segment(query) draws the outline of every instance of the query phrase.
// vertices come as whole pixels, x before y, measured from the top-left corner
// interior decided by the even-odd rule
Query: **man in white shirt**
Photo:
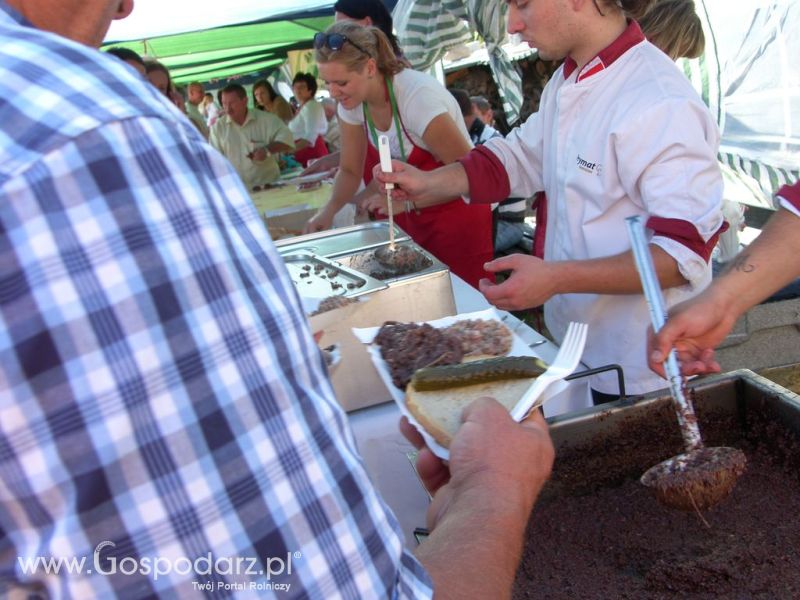
[[[292,135],[287,126],[276,116],[266,111],[248,110],[246,90],[240,85],[231,83],[223,89],[221,94],[224,116],[219,118],[211,130],[209,142],[231,162],[248,188],[252,188],[273,182],[280,176],[280,170],[275,154],[283,152],[290,152],[295,148]]]

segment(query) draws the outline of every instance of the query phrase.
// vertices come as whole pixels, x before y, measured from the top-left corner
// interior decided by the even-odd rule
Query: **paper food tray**
[[[384,360],[380,354],[380,349],[372,343],[381,327],[370,328],[353,328],[353,333],[358,340],[365,344],[380,377],[400,411],[420,433],[428,446],[435,455],[445,460],[449,460],[449,451],[437,443],[433,438],[415,419],[408,410],[405,404],[405,397],[404,392],[396,387],[392,381],[390,372]],[[496,309],[491,308],[486,310],[446,317],[431,321],[425,321],[430,325],[437,328],[447,327],[458,321],[471,320],[494,320],[502,322],[502,319]],[[530,348],[512,329],[512,347],[507,356],[524,356],[539,357],[535,350]],[[557,381],[546,388],[538,402],[539,404],[563,391],[567,387],[568,383],[564,381]]]

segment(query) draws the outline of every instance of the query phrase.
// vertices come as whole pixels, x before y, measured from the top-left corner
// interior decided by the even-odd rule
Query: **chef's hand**
[[[698,296],[675,306],[671,309],[666,323],[656,336],[651,328],[648,329],[648,341],[647,354],[649,367],[664,378],[665,373],[663,364],[671,348],[675,347],[683,375],[720,372],[721,368],[715,358],[714,349],[728,334],[736,322],[736,314],[726,309],[725,305],[714,295],[713,290],[708,290]]]
[[[492,273],[511,272],[502,283],[497,284],[482,278],[479,283],[479,289],[484,295],[486,300],[501,310],[520,310],[542,305],[556,293],[557,274],[555,266],[536,257],[520,254],[512,254],[489,262],[484,265],[485,270]]]
[[[327,204],[319,210],[317,214],[306,223],[303,229],[303,234],[313,233],[329,229],[332,227],[335,213],[332,214],[332,210],[329,204]]]
[[[522,423],[514,422],[507,409],[491,398],[481,398],[469,405],[462,414],[462,423],[451,444],[449,465],[436,457],[424,444],[420,435],[404,418],[401,422],[401,430],[418,449],[417,470],[425,486],[434,496],[428,511],[428,527],[431,531],[445,516],[448,510],[455,502],[466,501],[473,507],[477,505],[494,506],[498,501],[507,503],[505,507],[519,510],[521,517],[526,520],[536,498],[550,474],[554,458],[554,450],[544,418],[538,409]]]
[[[384,183],[395,183],[392,193],[393,199],[397,201],[411,200],[415,201],[427,199],[429,172],[422,171],[408,164],[392,159],[392,173],[387,173],[382,170],[379,163],[373,169],[373,176],[379,183],[385,195]]]

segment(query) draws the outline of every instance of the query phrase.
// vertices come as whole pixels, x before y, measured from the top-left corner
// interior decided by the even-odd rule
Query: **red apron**
[[[294,158],[305,168],[309,160],[323,157],[329,153],[323,136],[318,135],[314,145],[307,146],[307,147],[294,153]],[[296,144],[299,140],[295,140]]]
[[[446,203],[413,211],[397,213],[393,216],[397,224],[417,243],[450,268],[450,270],[476,289],[481,278],[488,278],[493,281],[495,277],[484,270],[483,265],[493,259],[492,221],[491,206],[487,204],[467,204],[460,197]],[[415,145],[406,163],[424,171],[429,171],[444,165],[429,152]],[[380,162],[378,151],[367,134],[367,149],[364,173],[365,185],[372,181],[372,168]]]

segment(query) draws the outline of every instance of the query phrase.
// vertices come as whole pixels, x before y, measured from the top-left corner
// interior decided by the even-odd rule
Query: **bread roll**
[[[525,392],[533,382],[535,378],[517,378],[476,384],[439,390],[417,391],[411,382],[406,388],[406,405],[419,424],[443,447],[449,448],[452,439],[462,422],[461,417],[463,410],[474,401],[482,397],[492,397],[511,411]]]

